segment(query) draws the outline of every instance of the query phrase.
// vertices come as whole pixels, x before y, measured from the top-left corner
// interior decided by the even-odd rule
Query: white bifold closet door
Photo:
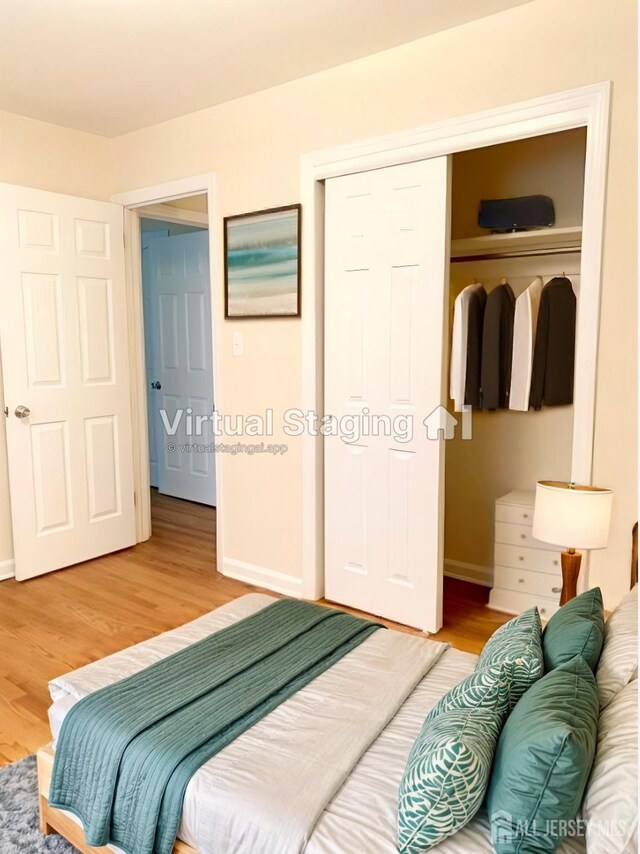
[[[325,205],[325,414],[341,419],[352,415],[361,432],[350,441],[334,436],[325,437],[325,594],[328,599],[430,632],[436,632],[442,625],[442,573],[444,497],[444,438],[428,439],[424,418],[440,424],[444,390],[443,364],[449,246],[449,161],[444,157],[326,180]],[[391,430],[366,431],[366,422],[373,416],[384,416]],[[345,420],[343,434],[350,433],[350,420]]]
[[[128,348],[123,237],[123,209],[117,205],[3,184],[0,188],[0,272],[2,287],[0,325],[15,566],[16,578],[22,580],[135,544],[135,531]]]

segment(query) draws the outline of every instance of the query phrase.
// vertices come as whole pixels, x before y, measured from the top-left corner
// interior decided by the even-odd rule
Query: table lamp
[[[608,540],[613,495],[610,489],[553,481],[539,481],[536,487],[532,535],[535,539],[565,547],[561,554],[561,562],[563,581],[560,606],[576,596],[581,557],[576,547],[588,550],[605,548]]]

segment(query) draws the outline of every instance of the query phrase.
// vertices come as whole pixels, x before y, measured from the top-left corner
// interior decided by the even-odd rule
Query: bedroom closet
[[[530,539],[534,484],[540,479],[571,480],[571,471],[574,411],[571,403],[573,388],[573,335],[571,306],[566,316],[553,304],[552,320],[561,331],[559,353],[549,354],[549,372],[561,388],[555,399],[563,404],[528,408],[534,342],[529,343],[528,365],[523,365],[522,341],[512,340],[510,396],[495,409],[496,399],[472,407],[472,440],[463,439],[459,430],[445,445],[445,522],[444,575],[490,587],[490,606],[516,613],[536,603],[548,619],[557,605],[561,579],[557,552]],[[571,302],[571,289],[579,311],[581,245],[586,129],[577,129],[456,154],[452,158],[451,249],[449,302],[450,322],[448,382],[457,350],[452,339],[455,300],[464,288],[472,284],[483,285],[488,301],[494,289],[511,288],[516,301],[529,287],[534,295],[531,323],[534,341],[543,287],[553,279]],[[545,195],[552,199],[556,218],[553,227],[493,234],[478,225],[478,213],[482,199],[502,199],[532,195]],[[449,409],[459,418],[454,402],[449,399]]]
[[[530,501],[537,479],[571,479],[574,420],[570,358],[557,360],[551,376],[564,372],[562,405],[527,407],[531,378],[517,363],[519,410],[511,409],[498,380],[491,401],[483,371],[490,361],[477,359],[476,370],[485,383],[483,404],[461,414],[449,396],[454,306],[458,294],[469,285],[482,285],[491,304],[493,290],[502,289],[514,311],[517,298],[536,280],[540,302],[550,279],[561,279],[564,296],[579,305],[586,129],[579,128],[464,152],[332,178],[325,181],[324,300],[324,412],[350,428],[349,437],[324,434],[324,578],[326,599],[434,632],[447,620],[441,609],[444,575],[492,589],[492,606],[516,612],[540,601],[550,617],[560,582],[550,547],[541,557],[530,537]],[[532,196],[549,197],[555,212],[535,228],[494,233],[478,224],[480,201]],[[574,334],[570,321],[558,340],[564,345]],[[513,345],[501,341],[499,363]],[[495,571],[496,539],[500,546],[500,569]],[[509,546],[527,546],[528,554],[513,553]]]

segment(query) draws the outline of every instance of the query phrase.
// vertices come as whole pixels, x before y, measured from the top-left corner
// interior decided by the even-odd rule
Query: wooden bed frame
[[[67,814],[62,811],[49,806],[48,799],[54,759],[54,752],[50,744],[37,751],[38,794],[39,798],[39,826],[42,834],[58,833],[79,850],[83,854],[113,854],[110,848],[86,845],[83,828]],[[632,530],[632,553],[630,579],[631,589],[638,581],[638,524],[637,521]],[[177,839],[173,849],[173,854],[200,854],[197,850]]]

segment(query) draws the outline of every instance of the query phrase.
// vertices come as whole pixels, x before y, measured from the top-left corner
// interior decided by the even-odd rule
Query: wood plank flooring
[[[236,597],[258,589],[217,574],[215,567],[215,509],[159,495],[154,489],[152,496],[153,535],[150,540],[133,548],[21,583],[11,580],[0,582],[0,764],[16,761],[50,740],[47,712],[50,702],[47,685],[50,679],[191,620]],[[485,608],[488,589],[445,578],[445,626],[436,637],[467,651],[478,652],[496,627],[508,619],[506,615]],[[387,623],[404,631],[413,630]]]

